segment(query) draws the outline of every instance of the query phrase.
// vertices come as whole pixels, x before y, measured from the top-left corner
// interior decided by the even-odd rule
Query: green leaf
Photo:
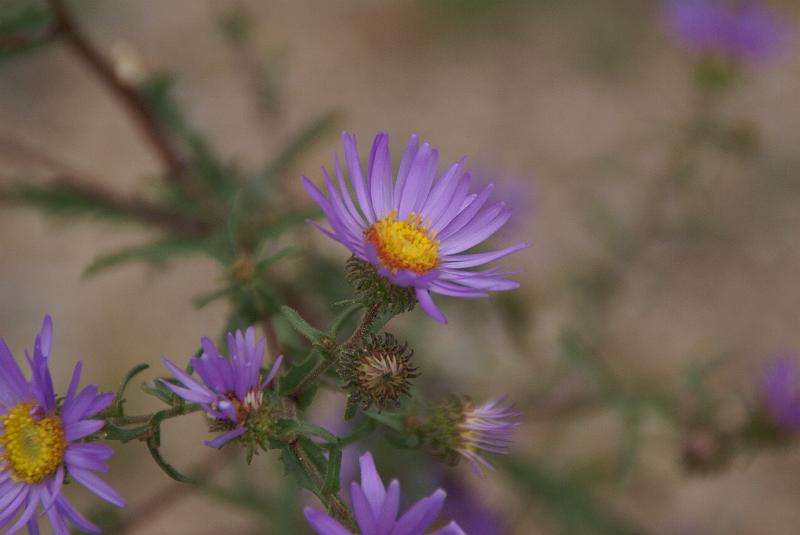
[[[302,436],[297,440],[313,465],[320,474],[325,474],[327,470],[327,459],[325,455],[325,450],[306,436]]]
[[[149,381],[142,384],[142,390],[146,393],[155,397],[167,404],[172,405],[175,399],[175,395],[160,381]]]
[[[188,150],[191,169],[193,175],[203,179],[205,184],[209,186],[214,192],[230,194],[238,185],[234,179],[232,170],[225,167],[206,141],[189,123],[182,108],[174,97],[173,90],[174,80],[170,74],[161,72],[153,75],[139,85],[139,90],[159,120],[173,136],[182,142]]]
[[[286,475],[294,479],[300,487],[308,489],[316,494],[317,490],[314,483],[306,472],[302,464],[290,447],[287,443],[280,446],[281,452],[280,460],[282,461]]]
[[[607,510],[580,481],[556,473],[532,461],[509,456],[496,459],[496,463],[519,491],[539,500],[543,506],[543,510],[555,516],[565,530],[586,535],[596,534],[601,535],[637,535],[644,532],[629,525],[617,515]]]
[[[2,192],[2,197],[6,201],[39,209],[51,216],[64,217],[92,217],[115,221],[133,221],[134,217],[122,210],[120,206],[106,197],[91,189],[62,181],[55,181],[43,185],[27,183],[17,183],[10,190]]]
[[[405,422],[406,420],[406,416],[402,414],[372,411],[367,411],[363,413],[368,417],[387,427],[403,434],[406,430]]]
[[[340,475],[342,456],[342,449],[339,447],[331,447],[329,450],[329,454],[324,482],[321,491],[323,495],[337,494],[340,486]]]
[[[195,479],[183,474],[170,464],[166,462],[161,454],[157,443],[152,439],[148,439],[147,444],[148,450],[156,463],[167,475],[178,482],[187,483],[195,483]]]
[[[299,247],[287,247],[274,254],[259,261],[255,264],[256,272],[261,273],[270,266],[286,258],[294,256],[299,256],[304,253],[304,249]]]
[[[128,262],[137,261],[158,265],[163,265],[174,257],[198,254],[204,250],[204,246],[199,242],[177,237],[171,237],[146,244],[128,247],[119,250],[96,258],[83,272],[86,277],[93,276],[112,267],[116,267]]]
[[[131,380],[137,375],[151,367],[147,364],[139,364],[130,370],[124,379],[115,396],[115,405],[114,414],[121,417],[124,413],[124,404],[125,400],[124,398],[125,392]]]
[[[3,0],[3,6],[0,10],[0,50],[0,62],[16,54],[36,48],[51,41],[52,36],[48,29],[52,22],[52,18],[48,10],[39,2],[28,0]]]
[[[302,128],[279,154],[266,166],[264,170],[255,177],[255,182],[276,180],[307,150],[338,122],[338,113],[328,113],[313,120]]]
[[[336,339],[337,336],[343,325],[353,318],[353,316],[364,306],[360,303],[353,303],[340,312],[332,322],[328,330],[331,338]]]
[[[106,440],[115,441],[126,443],[132,440],[139,439],[147,434],[151,428],[149,424],[144,425],[133,428],[126,428],[118,426],[107,421],[103,429]]]
[[[291,326],[300,334],[315,344],[321,342],[325,336],[325,334],[307,323],[300,315],[297,311],[287,306],[282,306],[280,310]]]
[[[354,400],[352,396],[348,395],[345,408],[343,419],[347,421],[351,420],[356,414],[358,410],[358,403]]]
[[[195,308],[200,309],[214,301],[226,297],[235,293],[238,288],[238,284],[233,284],[196,297],[191,300]]]
[[[316,366],[320,358],[316,351],[312,351],[305,359],[292,367],[287,374],[280,378],[278,390],[279,394],[284,396],[294,392],[303,380]]]

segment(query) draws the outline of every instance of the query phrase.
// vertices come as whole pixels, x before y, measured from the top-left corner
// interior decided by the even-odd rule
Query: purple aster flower
[[[257,414],[261,408],[264,400],[263,391],[276,375],[283,359],[282,355],[277,358],[266,378],[262,380],[261,369],[266,347],[266,338],[256,341],[254,327],[249,327],[244,334],[240,331],[228,334],[227,339],[230,359],[221,355],[212,341],[207,336],[201,339],[202,355],[190,360],[191,365],[203,381],[198,381],[163,357],[162,360],[182,386],[177,386],[166,381],[162,381],[173,393],[187,401],[199,404],[210,418],[226,425],[229,429],[211,441],[204,442],[210,447],[218,448],[247,432],[246,423],[251,414]]]
[[[108,406],[114,400],[111,393],[97,394],[97,385],[90,385],[78,392],[82,364],[78,362],[74,369],[67,393],[62,402],[57,403],[48,363],[52,346],[52,319],[47,315],[35,340],[33,358],[26,354],[31,370],[31,380],[26,380],[4,340],[0,336],[0,529],[6,528],[5,534],[12,534],[27,526],[29,533],[39,534],[38,517],[46,514],[56,535],[69,535],[68,521],[82,531],[98,534],[100,530],[77,511],[62,494],[62,486],[67,476],[105,500],[120,507],[126,506],[123,498],[93,472],[107,472],[106,462],[114,452],[106,445],[81,441],[104,428],[104,421],[89,419]],[[43,513],[35,514],[40,504]]]
[[[361,484],[351,481],[351,497],[356,521],[361,535],[423,535],[439,515],[443,507],[446,494],[443,490],[439,489],[430,496],[419,501],[398,519],[400,500],[400,485],[398,480],[392,480],[387,489],[376,469],[371,453],[367,452],[359,458],[361,469]],[[321,511],[308,507],[304,511],[307,520],[319,535],[352,535],[352,532],[344,527],[337,521]],[[431,533],[431,535],[464,535],[463,531],[454,521],[446,526]]]
[[[435,320],[446,323],[446,318],[430,297],[430,292],[460,298],[486,297],[488,291],[503,291],[517,288],[519,283],[508,278],[517,272],[502,272],[495,268],[479,272],[470,269],[489,263],[525,248],[527,244],[520,243],[501,250],[462,254],[488,239],[510,219],[511,211],[503,201],[486,205],[494,187],[490,184],[477,193],[470,193],[470,175],[464,172],[464,160],[454,163],[437,179],[438,151],[427,143],[420,145],[416,135],[411,136],[393,181],[388,134],[379,133],[374,140],[365,177],[359,158],[355,136],[345,132],[343,138],[346,165],[358,207],[349,192],[337,155],[334,153],[334,167],[338,185],[338,190],[327,171],[323,169],[327,197],[306,177],[302,177],[304,186],[326,215],[332,231],[315,224],[324,234],[346,246],[354,256],[375,266],[379,274],[396,286],[414,289],[420,306]]]
[[[514,420],[522,414],[514,410],[512,405],[503,405],[508,396],[505,395],[476,407],[472,402],[466,401],[463,405],[460,419],[456,425],[457,436],[455,450],[472,464],[473,469],[481,476],[481,466],[494,470],[493,466],[481,455],[481,451],[499,454],[507,454],[514,430],[519,426],[521,422]]]
[[[458,519],[463,530],[468,533],[484,535],[501,535],[505,533],[500,516],[488,507],[478,489],[472,489],[463,481],[453,476],[453,472],[443,473],[442,480],[442,486],[448,494],[448,500],[444,507],[445,515]]]
[[[787,28],[774,13],[758,1],[729,2],[724,0],[667,0],[665,17],[667,28],[682,45],[702,55],[721,56],[726,58],[744,61],[753,61],[766,60],[780,52],[784,48],[788,35]]]
[[[782,429],[791,433],[800,433],[800,364],[794,356],[781,355],[771,360],[765,368],[762,383],[761,392],[763,400],[764,408],[772,422]]]

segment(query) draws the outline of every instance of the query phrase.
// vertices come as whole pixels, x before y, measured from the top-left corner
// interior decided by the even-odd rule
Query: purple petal
[[[371,224],[375,221],[374,211],[366,189],[364,177],[357,149],[357,144],[355,136],[344,131],[342,136],[345,152],[345,158],[348,169],[350,180],[353,185],[361,209],[368,223]]]
[[[374,517],[378,517],[382,508],[386,493],[384,485],[376,469],[371,452],[365,452],[359,459],[361,471],[361,487],[371,507]]]
[[[25,397],[29,390],[28,384],[23,375],[4,339],[0,336],[0,403],[7,405],[14,405],[20,399]]]
[[[351,484],[351,499],[357,524],[362,535],[377,535],[376,522],[377,515],[374,511],[371,504],[361,487],[354,481]]]
[[[56,499],[56,504],[60,513],[67,518],[70,522],[81,530],[90,533],[99,533],[102,531],[71,506],[71,504],[61,495]]]
[[[247,429],[244,427],[240,427],[224,433],[209,441],[205,441],[204,444],[212,448],[218,449],[228,442],[240,436],[245,433]]]
[[[400,486],[399,481],[395,479],[390,482],[382,508],[377,518],[378,531],[377,535],[389,535],[390,531],[394,524],[399,510]]]
[[[422,309],[433,319],[443,324],[447,324],[447,319],[446,317],[437,306],[432,299],[428,290],[417,288],[415,293],[418,301]]]
[[[77,468],[70,468],[69,475],[89,490],[108,502],[120,507],[126,507],[125,501],[111,486],[88,470]]]
[[[310,507],[306,507],[304,510],[304,514],[308,522],[318,535],[353,535],[350,531],[345,528],[338,522],[326,514]]]
[[[39,500],[39,495],[36,488],[32,488],[28,495],[27,504],[22,514],[18,518],[16,522],[11,527],[7,528],[6,535],[12,535],[25,527],[34,514]]]
[[[412,165],[416,158],[419,148],[418,135],[412,134],[409,139],[401,160],[394,189],[392,208],[399,209],[399,204],[402,192],[405,186]]]
[[[284,357],[282,354],[276,360],[266,378],[261,385],[261,389],[265,388],[274,378],[277,374],[283,361]]]
[[[76,392],[79,385],[82,368],[82,361],[78,361],[74,367],[73,372],[65,399],[65,403],[69,402],[75,395]]]
[[[90,435],[102,429],[104,425],[104,421],[100,420],[84,420],[70,424],[64,425],[65,437],[67,441],[72,442]]]
[[[458,525],[455,521],[451,521],[448,525],[442,528],[431,533],[430,535],[467,535]]]
[[[389,150],[389,136],[385,133],[379,133],[375,138],[369,159],[368,172],[368,181],[372,203],[375,211],[376,219],[379,219],[386,215],[393,207],[393,186],[392,181],[391,158]]]
[[[443,507],[446,494],[443,490],[439,489],[432,495],[419,501],[407,512],[400,519],[390,535],[413,535],[422,534],[439,515]]]
[[[452,255],[445,258],[442,262],[442,266],[457,269],[461,269],[475,267],[492,262],[526,248],[530,245],[526,243],[520,243],[501,250],[487,252],[459,255]]]

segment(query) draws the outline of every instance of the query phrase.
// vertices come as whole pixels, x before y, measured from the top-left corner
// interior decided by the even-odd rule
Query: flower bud
[[[412,379],[418,376],[417,369],[411,362],[413,351],[409,349],[407,344],[402,344],[390,334],[386,333],[382,335],[372,336],[359,347],[345,354],[339,365],[339,373],[346,381],[345,388],[349,390],[351,399],[366,409],[373,405],[380,409],[398,405],[402,395],[408,394]]]
[[[482,452],[506,454],[511,441],[512,432],[521,424],[516,419],[522,414],[513,410],[512,406],[503,404],[508,396],[502,396],[477,407],[469,398],[453,398],[435,408],[432,412],[429,420],[421,429],[435,453],[454,466],[463,458],[469,461],[477,474],[482,475],[481,467],[493,469],[492,465],[482,456]]]

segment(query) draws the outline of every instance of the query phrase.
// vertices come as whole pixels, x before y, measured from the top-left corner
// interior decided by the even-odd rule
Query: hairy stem
[[[341,350],[351,348],[357,346],[364,338],[368,334],[371,327],[378,315],[380,308],[380,304],[372,304],[365,312],[358,326],[349,339],[338,348],[331,349],[329,358],[323,358],[303,379],[290,395],[296,396],[303,392],[309,385],[314,383],[319,377],[336,364],[341,356]]]
[[[329,511],[351,528],[355,528],[355,522],[351,511],[339,496],[335,494],[323,494],[321,491],[318,495]],[[323,477],[308,457],[306,453],[299,442],[295,441],[290,444],[291,450],[316,488],[322,489],[324,482]]]

